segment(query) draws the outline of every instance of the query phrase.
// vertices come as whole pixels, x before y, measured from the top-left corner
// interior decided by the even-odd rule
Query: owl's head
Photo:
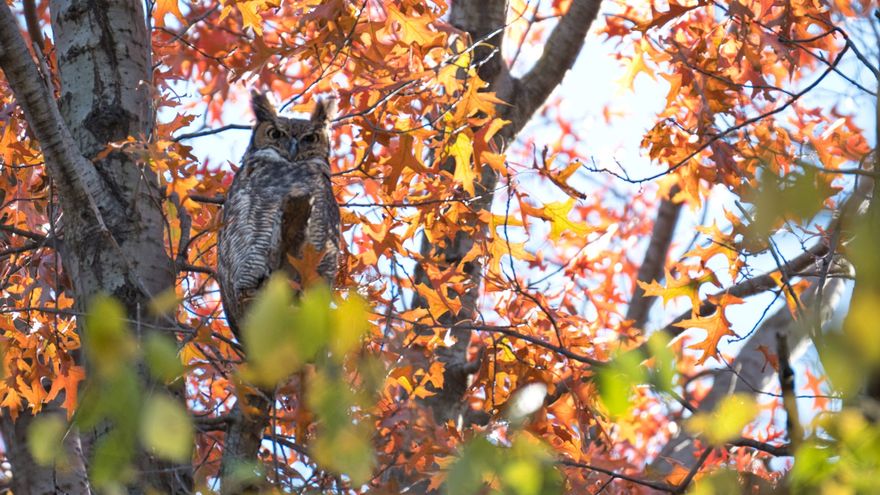
[[[252,91],[252,106],[256,119],[248,152],[255,152],[266,149],[274,149],[281,156],[291,161],[297,161],[317,157],[328,157],[330,148],[329,135],[329,124],[335,110],[335,99],[320,100],[309,119],[296,119],[277,116],[275,109],[264,94]]]

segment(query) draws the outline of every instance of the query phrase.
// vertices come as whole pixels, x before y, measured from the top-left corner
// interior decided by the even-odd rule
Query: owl
[[[235,335],[240,337],[239,326],[248,303],[266,280],[275,272],[282,271],[298,283],[302,278],[296,267],[308,264],[332,287],[336,274],[340,239],[340,212],[332,189],[329,159],[329,123],[336,106],[333,99],[320,102],[309,119],[292,119],[279,116],[264,94],[252,92],[252,106],[256,119],[249,145],[228,192],[222,208],[222,223],[219,231],[217,276],[228,322]]]

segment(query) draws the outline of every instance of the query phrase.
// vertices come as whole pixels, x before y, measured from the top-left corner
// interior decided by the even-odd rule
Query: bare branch
[[[681,209],[681,203],[673,203],[671,199],[679,189],[675,187],[669,193],[670,199],[666,199],[661,202],[653,228],[650,242],[637,275],[637,281],[626,315],[626,320],[632,320],[634,328],[643,328],[652,304],[656,297],[644,297],[644,291],[637,282],[643,282],[647,283],[661,278]]]
[[[209,129],[188,133],[181,134],[173,138],[172,141],[177,142],[220,133],[230,130],[251,130],[254,126],[241,124],[230,124],[217,128]]]
[[[777,353],[779,364],[779,371],[778,376],[783,398],[783,403],[786,414],[786,427],[793,450],[797,450],[797,447],[803,439],[804,433],[799,421],[798,409],[795,397],[795,391],[794,372],[791,366],[790,352],[786,334],[783,330],[776,333]]]
[[[822,257],[828,252],[828,247],[824,242],[820,241],[796,257],[781,266],[781,270],[777,269],[743,281],[721,291],[715,295],[726,294],[742,298],[758,294],[778,286],[773,276],[781,271],[787,278],[796,276],[809,267],[820,262]],[[664,331],[674,336],[681,333],[685,330],[680,328],[675,325],[691,317],[693,310],[688,310],[664,327]],[[709,300],[704,300],[698,309],[693,312],[702,316],[708,316],[718,307]]]

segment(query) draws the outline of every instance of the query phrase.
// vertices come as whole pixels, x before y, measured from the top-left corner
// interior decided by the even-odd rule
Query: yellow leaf
[[[640,44],[636,48],[636,53],[630,60],[626,73],[620,80],[621,85],[626,88],[633,89],[634,80],[639,73],[643,72],[650,76],[653,79],[655,79],[654,75],[650,68],[649,69],[645,63],[644,52],[646,48],[649,48],[647,41],[643,39]]]
[[[570,197],[568,201],[562,202],[555,202],[544,204],[544,211],[551,223],[551,231],[549,237],[553,240],[558,240],[565,231],[580,236],[585,235],[591,231],[591,228],[585,223],[571,221],[568,217],[570,212],[574,208],[576,200]]]
[[[147,400],[143,413],[140,431],[141,440],[145,446],[161,458],[180,462],[189,461],[194,441],[194,429],[187,412],[181,404],[163,394],[154,396]]]
[[[284,275],[275,274],[265,285],[251,305],[245,317],[242,336],[248,359],[247,367],[242,370],[247,379],[255,383],[271,387],[287,377],[300,368],[306,359],[297,343],[293,328],[298,315],[292,306],[293,294]]]
[[[432,19],[427,16],[421,16],[417,17],[405,14],[396,8],[390,2],[383,4],[387,15],[386,33],[390,32],[393,27],[396,27],[395,33],[400,41],[407,45],[416,44],[423,47],[427,47],[434,44],[441,39],[444,35],[436,30],[432,30],[431,23]]]
[[[660,285],[656,280],[649,283],[638,282],[640,286],[645,292],[645,296],[657,296],[662,297],[665,306],[669,301],[678,297],[687,297],[691,302],[692,308],[700,308],[700,303],[699,292],[702,285],[706,283],[712,283],[717,286],[720,286],[714,273],[710,272],[698,278],[692,278],[686,274],[682,274],[679,278],[673,278],[669,270],[665,270],[665,277],[666,287]]]
[[[686,421],[686,428],[693,433],[702,435],[710,442],[715,445],[721,444],[739,437],[744,427],[755,418],[758,412],[758,407],[753,397],[746,394],[735,394],[725,398],[714,411],[697,413]]]
[[[34,418],[28,428],[27,439],[27,446],[34,460],[39,464],[45,466],[62,461],[65,453],[62,443],[67,430],[67,426],[64,420],[58,415],[41,415]]]
[[[470,139],[462,133],[459,133],[454,143],[450,145],[448,151],[450,156],[454,158],[455,162],[454,180],[458,183],[472,196],[475,194],[474,181],[476,177],[471,158],[473,149]]]
[[[479,84],[478,81],[471,80],[468,84],[467,89],[456,106],[456,110],[452,120],[455,122],[463,122],[469,117],[479,112],[483,112],[487,115],[491,116],[495,114],[496,105],[503,105],[507,103],[499,99],[494,92],[487,92],[479,91],[484,84]]]
[[[258,35],[262,35],[262,19],[258,12],[258,11],[265,7],[266,3],[262,0],[247,0],[245,1],[240,1],[235,3],[236,7],[240,12],[242,16],[243,26],[246,28],[250,27]]]
[[[358,345],[369,329],[368,310],[368,304],[357,294],[351,293],[348,298],[338,303],[338,307],[334,315],[333,328],[333,337],[330,342],[330,347],[333,352],[334,358],[341,360],[344,355]]]

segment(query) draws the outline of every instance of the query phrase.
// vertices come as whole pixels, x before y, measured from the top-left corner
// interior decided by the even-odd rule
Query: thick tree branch
[[[56,469],[52,466],[42,466],[33,459],[28,447],[28,431],[35,418],[26,412],[16,420],[11,419],[9,413],[5,412],[0,419],[0,426],[5,446],[5,453],[12,466],[13,475],[11,485],[15,494],[48,495],[62,493],[72,495],[87,495],[91,493],[85,465],[83,459],[79,436],[74,434],[66,435],[62,445],[68,465],[65,469]],[[45,405],[42,414],[63,414],[56,403]]]
[[[511,103],[511,106],[502,108],[502,117],[512,122],[504,131],[509,140],[514,137],[525,125],[537,109],[541,107],[552,92],[562,81],[565,75],[573,66],[583,46],[586,35],[599,11],[601,0],[574,0],[546,41],[542,55],[528,73],[514,83],[510,94],[500,94],[502,99]]]
[[[27,121],[42,149],[47,166],[58,188],[63,202],[70,206],[77,206],[84,210],[83,214],[91,214],[95,224],[104,225],[94,198],[100,198],[105,192],[101,181],[92,165],[79,153],[71,134],[63,121],[51,91],[34,63],[30,52],[20,34],[16,18],[4,1],[0,6],[0,65],[18,104],[23,110]]]
[[[679,189],[675,188],[669,192],[670,199],[666,199],[661,202],[653,228],[650,242],[637,275],[637,281],[648,283],[662,278],[665,264],[674,233],[681,212],[681,203],[673,203],[671,199]],[[626,315],[626,320],[632,320],[634,328],[641,328],[645,325],[651,306],[656,297],[644,297],[644,291],[637,282]]]
[[[452,4],[450,23],[469,34],[472,40],[485,39],[475,49],[475,58],[485,61],[479,68],[479,75],[500,98],[510,104],[497,105],[496,114],[512,122],[497,133],[494,144],[501,153],[510,144],[531,116],[544,102],[572,66],[583,45],[585,35],[598,12],[600,0],[575,0],[549,37],[544,53],[530,72],[521,80],[514,80],[500,55],[507,10],[506,0],[457,0]],[[455,344],[436,350],[436,358],[444,364],[444,387],[423,401],[433,410],[437,422],[458,421],[468,405],[461,400],[468,387],[468,377],[475,364],[467,359],[472,330],[457,324],[462,320],[474,317],[481,284],[481,265],[476,261],[470,261],[462,266],[472,285],[459,297],[463,307],[457,316],[448,314],[440,318],[440,323],[449,327]],[[433,258],[445,264],[459,263],[472,248],[475,237],[460,231],[439,250],[427,240],[423,241],[421,252],[427,258]],[[491,167],[484,167],[471,206],[474,211],[488,210],[491,206],[498,177]],[[416,281],[430,286],[431,282],[418,266],[415,275]],[[427,303],[416,294],[412,305],[424,307]],[[451,161],[443,166],[452,167]]]
[[[774,278],[775,274],[781,273],[785,279],[797,276],[812,265],[816,265],[821,262],[822,257],[827,254],[829,249],[825,242],[820,241],[815,244],[799,255],[781,266],[781,270],[777,269],[735,284],[724,290],[720,291],[717,295],[726,294],[743,298],[761,293],[779,286]],[[687,310],[666,326],[663,330],[674,337],[686,331],[675,325],[691,317],[693,310]],[[704,316],[708,316],[714,312],[717,306],[709,300],[704,300],[694,313]]]

